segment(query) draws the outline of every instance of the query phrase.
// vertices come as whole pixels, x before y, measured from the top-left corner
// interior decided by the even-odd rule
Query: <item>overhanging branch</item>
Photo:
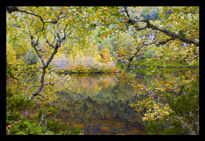
[[[43,31],[45,29],[45,25],[46,23],[57,24],[60,19],[67,17],[67,15],[65,15],[60,17],[61,14],[62,16],[62,10],[59,14],[58,16],[57,14],[57,19],[49,21],[44,21],[42,16],[39,15],[31,12],[19,9],[17,6],[7,6],[6,10],[10,13],[15,12],[19,12],[34,16],[39,18],[43,25],[42,26],[41,30],[39,31]],[[39,32],[38,30],[37,32]]]
[[[174,39],[178,39],[184,42],[189,44],[193,44],[197,46],[199,46],[199,42],[196,41],[192,39],[190,39],[186,37],[185,36],[182,32],[176,33],[166,29],[162,29],[150,23],[150,21],[146,19],[144,20],[131,20],[131,19],[126,22],[129,24],[135,25],[135,29],[138,31],[144,30],[148,28],[150,29],[159,31],[164,33],[169,36],[174,40]],[[146,23],[146,26],[144,27],[138,27],[137,24],[138,22],[142,22]]]
[[[167,39],[163,41],[158,42],[144,43],[139,47],[138,46],[137,50],[132,57],[129,58],[128,68],[129,70],[132,60],[133,62],[134,57],[136,57],[139,52],[143,47],[148,46],[153,44],[157,46],[163,45],[172,40],[174,40],[174,38],[169,38],[171,39]]]
[[[152,29],[153,30],[157,30],[162,32],[169,36],[173,39],[178,39],[186,43],[192,44],[196,44],[194,45],[199,46],[199,42],[197,42],[191,39],[185,37],[182,33],[181,31],[179,34],[178,34],[174,32],[164,29],[161,29],[156,26],[152,24],[151,24],[149,20],[145,20],[146,24],[147,23],[146,27]]]

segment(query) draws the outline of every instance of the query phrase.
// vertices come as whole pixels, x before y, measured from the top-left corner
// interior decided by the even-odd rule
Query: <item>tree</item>
[[[47,69],[61,45],[65,41],[69,38],[70,40],[77,39],[79,44],[83,45],[87,34],[97,29],[96,33],[97,41],[99,41],[110,36],[118,35],[118,33],[126,31],[129,27],[134,28],[136,32],[131,33],[134,39],[138,40],[139,37],[134,33],[141,33],[142,35],[146,35],[146,33],[151,31],[155,32],[155,39],[150,42],[145,41],[146,37],[137,44],[136,51],[129,59],[128,68],[132,61],[144,47],[151,45],[159,46],[168,44],[171,40],[176,46],[180,46],[182,42],[188,44],[190,47],[195,46],[199,46],[199,7],[164,7],[157,10],[153,7],[150,11],[153,15],[149,18],[138,17],[131,15],[132,11],[139,11],[139,9],[131,7],[72,7],[74,6],[66,7],[14,7],[10,6],[6,8],[8,12],[7,24],[8,34],[13,34],[11,25],[15,23],[15,25],[19,25],[22,33],[19,37],[24,37],[28,40],[30,40],[31,47],[33,48],[41,63],[41,74],[40,86],[33,94],[32,98],[39,94],[44,86],[44,77]],[[39,44],[40,41],[45,43],[46,48],[48,48],[47,55],[44,56],[39,50],[40,49]],[[157,16],[161,19],[160,23],[155,25],[153,22]],[[167,11],[171,11],[167,19]]]
[[[23,37],[30,41],[30,44],[41,63],[40,70],[41,68],[40,85],[28,86],[27,91],[25,95],[27,95],[28,89],[32,87],[38,87],[29,98],[32,99],[38,95],[44,97],[44,96],[40,94],[45,84],[51,84],[49,83],[45,83],[45,76],[48,70],[47,69],[61,45],[67,38],[73,39],[78,38],[81,45],[83,45],[85,36],[93,26],[94,20],[96,19],[101,21],[101,16],[103,15],[102,21],[106,21],[106,16],[107,14],[103,12],[103,10],[108,11],[108,8],[98,7],[100,8],[92,7],[33,7],[35,6],[27,7],[22,7],[10,6],[6,8],[8,12],[7,17],[7,22],[8,36],[14,33],[12,25],[14,22],[16,25],[20,25],[21,28],[19,37],[23,38]],[[46,55],[40,51],[42,47],[40,45],[46,46],[47,50]],[[39,42],[44,42],[43,44],[39,44]]]
[[[42,14],[43,10],[45,10],[46,14],[48,11],[44,9],[48,8],[38,8],[41,9],[36,12],[42,12],[38,14],[33,13],[35,12],[31,12],[26,11],[22,8],[23,9],[18,8],[14,8],[8,7],[7,9],[9,13],[16,11],[21,13],[15,13],[14,15],[20,16],[22,20],[25,20],[25,23],[28,23],[27,30],[28,28],[27,32],[25,27],[25,29],[23,29],[25,35],[30,36],[30,41],[32,49],[33,48],[41,63],[41,70],[40,85],[38,89],[31,95],[30,99],[32,99],[37,95],[43,96],[39,94],[43,88],[45,84],[44,79],[46,71],[54,56],[57,52],[62,43],[66,38],[69,35],[67,34],[66,33],[67,27],[69,23],[67,23],[65,24],[63,29],[59,30],[59,25],[57,25],[58,30],[51,29],[55,31],[55,32],[53,35],[54,39],[52,43],[46,38],[46,33],[52,32],[53,31],[49,31],[49,26],[45,26],[45,24],[52,24],[56,25],[57,23],[60,19],[66,17],[64,16],[59,17],[62,13],[62,11],[58,13],[57,19],[53,20],[51,19],[54,19],[54,15],[50,15],[50,21],[44,21],[44,17],[45,18],[49,15],[39,15]],[[46,57],[48,58],[47,61],[45,61],[39,49],[39,45],[38,47],[40,37],[42,39],[43,36],[44,38],[44,40],[47,44],[49,48],[52,48],[52,52],[51,52],[50,56]],[[34,7],[30,7],[26,10],[32,10],[36,11]],[[39,19],[43,27],[40,27],[40,23],[36,23],[34,20],[38,21]],[[29,17],[34,17],[32,22],[32,19],[30,22]],[[22,24],[22,22],[20,19],[20,24]],[[33,87],[37,87],[38,86],[33,86]],[[29,34],[25,34],[28,33],[29,31]],[[49,9],[52,10],[54,9]],[[13,17],[8,17],[11,18]],[[62,34],[63,31],[63,36]],[[57,37],[57,41],[56,39]]]
[[[144,41],[141,46],[137,47],[139,48],[129,60],[130,60],[128,67],[129,67],[133,59],[138,53],[142,48],[150,45],[154,45],[159,46],[168,44],[170,41],[175,42],[176,47],[181,45],[181,43],[185,43],[189,45],[189,47],[199,46],[199,7],[164,7],[160,10],[159,15],[160,19],[164,19],[160,21],[160,25],[154,25],[152,20],[148,18],[143,18],[138,20],[132,19],[130,18],[128,10],[125,8],[124,12],[126,13],[128,18],[129,18],[128,23],[135,26],[136,31],[146,31],[150,30],[158,32],[155,35],[155,40],[152,41],[154,42],[147,43]],[[141,25],[145,25],[142,27],[138,27],[140,26],[136,24],[140,22],[144,24]],[[167,16],[167,11],[172,11],[168,13],[170,14],[168,18],[166,18]],[[175,20],[178,19],[177,21]]]
[[[55,95],[54,91],[59,84],[53,86],[55,82],[60,81],[65,85],[64,90],[68,87],[70,78],[68,74],[65,78],[63,76],[56,80],[57,73],[52,73],[51,64],[63,56],[66,60],[66,55],[71,55],[75,56],[75,61],[87,67],[86,60],[90,60],[94,62],[98,69],[105,71],[106,69],[113,70],[116,62],[112,62],[113,55],[122,62],[128,64],[128,69],[134,58],[141,56],[157,59],[159,63],[164,63],[165,61],[176,62],[177,59],[181,62],[185,61],[189,64],[196,63],[199,58],[199,7],[159,7],[148,9],[144,7],[144,13],[139,14],[140,8],[123,6],[121,7],[79,7],[75,6],[65,7],[39,7],[32,6],[28,7],[22,6],[7,6],[7,22],[6,26],[7,30],[7,83],[10,88],[15,86],[13,93],[19,96],[19,92],[22,96],[18,105],[24,97],[27,100],[28,95],[32,101],[37,96],[42,97],[50,102]],[[156,108],[163,107],[158,112],[162,112],[168,108],[164,103],[159,103],[153,107],[146,107],[149,108]],[[96,62],[100,59],[97,43],[99,47],[104,47],[101,53],[105,63],[100,64]],[[169,91],[179,92],[178,90],[190,83],[185,79],[182,78],[183,84],[176,89],[170,89]],[[154,88],[149,91],[144,91],[148,94],[152,94],[156,92]],[[156,88],[162,92],[166,89],[160,86]],[[153,96],[148,96],[147,100],[152,102]],[[174,84],[166,83],[167,88]],[[155,115],[151,113],[151,119]],[[71,56],[68,61],[72,62]],[[60,66],[64,66],[63,62]],[[94,68],[94,72],[97,70]],[[157,112],[155,110],[151,112]],[[17,124],[19,122],[13,122]],[[82,55],[87,55],[86,57]]]

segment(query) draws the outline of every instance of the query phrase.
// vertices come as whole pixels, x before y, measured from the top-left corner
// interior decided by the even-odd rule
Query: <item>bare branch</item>
[[[177,39],[178,39],[184,42],[191,44],[196,44],[194,45],[199,46],[199,42],[196,41],[188,38],[184,36],[186,35],[182,34],[182,32],[178,33],[178,34],[174,32],[164,29],[159,28],[156,26],[150,23],[150,21],[146,19],[142,19],[144,20],[128,20],[127,23],[130,24],[135,25],[135,29],[138,31],[143,30],[147,28],[151,28],[150,29],[159,31],[164,33],[172,38],[172,40]],[[139,22],[145,22],[146,24],[146,26],[141,28],[139,28],[136,24]]]
[[[39,18],[43,25],[42,29],[39,31],[43,31],[44,29],[45,23],[42,17],[41,16],[34,13],[29,12],[24,10],[17,10],[20,12],[24,13],[35,16]],[[39,32],[38,30],[37,32]]]
[[[27,98],[28,90],[33,87],[40,87],[38,86],[29,86],[26,91],[25,98],[26,99]]]
[[[43,67],[42,70],[41,79],[39,88],[31,95],[30,99],[32,99],[37,95],[38,95],[40,91],[41,91],[44,86],[44,77],[46,72],[46,68]]]
[[[197,42],[193,40],[186,38],[183,34],[179,33],[179,34],[176,33],[165,29],[161,29],[156,26],[152,24],[151,24],[149,20],[144,21],[147,23],[147,27],[146,25],[147,28],[151,28],[151,29],[160,31],[166,34],[167,35],[172,37],[172,39],[178,39],[184,42],[197,45],[198,46],[199,46],[199,42]]]
[[[51,55],[47,61],[43,66],[42,68],[42,72],[40,86],[32,95],[30,98],[31,99],[32,99],[37,95],[38,95],[44,86],[45,85],[44,82],[44,78],[46,71],[46,69],[51,62],[54,56],[57,52],[59,47],[60,47],[62,42],[65,40],[66,36],[66,34],[64,34],[65,35],[61,38],[59,34],[59,33],[56,32],[58,39],[54,47],[54,49]],[[65,30],[68,24],[67,23],[64,29],[64,33],[65,33]]]
[[[25,100],[27,97],[28,91],[30,88],[37,87],[41,87],[39,86],[31,86],[27,87],[27,88],[25,96]],[[54,85],[54,83],[46,83],[43,85]]]
[[[42,97],[48,101],[50,105],[52,105],[50,101],[46,96],[42,95],[39,93],[37,95]]]
[[[31,45],[34,49],[38,57],[40,58],[42,65],[41,69],[42,69],[40,84],[40,86],[32,86],[28,87],[26,92],[25,97],[26,99],[28,92],[28,90],[33,87],[39,87],[30,97],[31,101],[36,95],[39,95],[45,98],[45,97],[39,94],[43,88],[45,84],[44,83],[44,79],[46,71],[46,69],[51,62],[54,56],[57,52],[58,48],[60,47],[62,42],[66,39],[67,34],[66,33],[66,29],[68,25],[68,22],[63,30],[64,35],[61,39],[60,35],[61,34],[56,32],[56,35],[55,37],[54,35],[54,40],[51,44],[45,36],[45,38],[47,43],[50,47],[54,48],[54,49],[51,55],[47,61],[46,64],[44,61],[41,55],[36,47],[37,47],[39,39],[39,36],[38,36],[36,41],[34,41],[34,39],[29,30],[31,42]],[[57,24],[58,21],[63,18],[67,17],[67,15],[62,16],[60,15],[64,12],[61,11],[59,15],[58,15],[56,20],[50,21],[44,21],[42,16],[38,15],[34,13],[23,10],[18,9],[16,6],[10,6],[12,7],[7,7],[7,11],[10,13],[14,11],[15,11],[28,14],[36,17],[39,18],[43,25],[40,31],[43,31],[45,29],[45,25],[46,23]],[[56,42],[54,46],[53,44],[55,41],[57,35],[58,40]],[[39,31],[35,32],[38,33]]]
[[[70,33],[66,34],[66,29],[68,25],[68,23],[67,23],[63,31],[64,35],[62,39],[63,40],[65,40],[66,36]],[[70,32],[71,34],[71,29]],[[71,28],[71,27],[70,26],[70,28]]]
[[[131,58],[129,58],[128,70],[130,67],[130,65],[133,60],[136,55],[137,57],[138,52],[145,46],[150,45],[152,43],[148,44],[143,43],[139,48],[138,46],[138,49]]]
[[[16,12],[14,11],[19,11],[18,7],[16,6],[7,6],[6,9],[9,13]]]
[[[131,58],[129,58],[128,70],[130,67],[130,65],[134,58],[135,57],[136,57],[139,52],[143,47],[148,46],[154,44],[157,46],[163,45],[172,40],[174,40],[174,38],[171,38],[163,41],[157,42],[159,43],[155,42],[147,43],[143,43],[139,48],[138,46],[137,50]]]
[[[36,41],[34,41],[33,36],[30,36],[31,41],[31,45],[34,49],[36,53],[40,59],[43,66],[45,65],[43,64],[45,64],[43,59],[41,55],[37,49],[36,47],[38,44],[39,36],[38,36]]]
[[[56,32],[58,39],[56,43],[53,51],[51,55],[43,67],[43,68],[47,68],[50,63],[52,60],[54,56],[57,52],[58,48],[60,47],[62,42],[63,42],[64,39],[65,41],[66,35],[65,33],[64,36],[61,38],[58,32],[57,34]]]
[[[147,28],[147,26],[141,28],[136,25],[135,24],[135,28],[138,32],[139,31],[143,30]]]
[[[131,19],[126,6],[124,8],[125,10],[124,11],[129,19],[130,21]]]
[[[158,46],[163,45],[172,40],[174,40],[174,38],[171,38],[163,41],[161,41],[157,43],[155,43],[157,47]]]
[[[50,47],[55,48],[53,44],[55,42],[56,36],[54,36],[54,39],[52,43],[50,43],[46,37],[45,35],[44,37],[46,41],[46,42]]]
[[[45,21],[45,23],[57,24],[60,19],[67,17],[67,15],[65,15],[61,17],[59,16],[63,13],[61,12],[57,17],[57,19],[52,21]]]
[[[7,11],[10,13],[14,11],[18,11],[19,12],[28,14],[39,18],[43,25],[40,31],[43,31],[45,29],[45,25],[46,23],[57,24],[60,19],[67,17],[67,15],[65,15],[61,17],[59,16],[62,14],[62,10],[60,13],[57,17],[57,19],[52,21],[44,21],[42,16],[38,15],[34,13],[23,10],[21,10],[16,7],[16,9],[13,5],[12,8],[7,8]],[[37,32],[39,32],[38,30]]]

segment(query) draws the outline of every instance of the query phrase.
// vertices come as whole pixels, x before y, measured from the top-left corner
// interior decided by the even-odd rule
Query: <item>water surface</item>
[[[140,84],[145,86],[149,86],[153,80],[167,81],[184,74],[188,70],[175,70],[177,69],[170,70],[162,69],[153,71],[149,70],[142,70],[133,72],[129,74],[117,74],[113,75],[107,74],[89,75],[85,75],[71,74],[72,86],[69,91],[60,91],[56,94],[61,98],[55,103],[55,107],[59,110],[59,112],[56,118],[70,124],[70,127],[75,126],[82,128],[84,130],[84,134],[101,135],[112,134],[116,135],[120,134],[135,135],[141,135],[146,134],[146,132],[143,121],[140,117],[140,114],[136,112],[136,110],[130,107],[130,104],[135,103],[138,99],[136,93],[138,92],[136,88],[133,87],[134,84]],[[192,70],[192,73],[199,73],[194,70]]]

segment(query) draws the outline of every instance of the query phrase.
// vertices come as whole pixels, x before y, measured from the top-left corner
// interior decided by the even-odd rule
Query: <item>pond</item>
[[[69,91],[58,91],[57,94],[60,97],[59,100],[54,103],[54,105],[59,111],[56,117],[59,120],[69,123],[70,127],[75,126],[79,127],[83,130],[85,135],[123,135],[121,134],[130,135],[143,135],[148,134],[143,121],[142,122],[141,114],[129,105],[135,103],[139,98],[137,94],[139,90],[132,86],[138,84],[148,87],[154,81],[168,81],[181,75],[185,75],[186,72],[189,71],[194,75],[198,73],[197,69],[165,69],[161,68],[156,70],[142,69],[135,69],[137,70],[128,74],[94,74],[90,75],[86,74],[81,75],[77,74],[71,74],[72,86]],[[198,122],[195,116],[190,119],[194,122]],[[184,111],[187,111],[186,107],[182,107]],[[195,101],[196,105],[198,105],[198,101]]]

